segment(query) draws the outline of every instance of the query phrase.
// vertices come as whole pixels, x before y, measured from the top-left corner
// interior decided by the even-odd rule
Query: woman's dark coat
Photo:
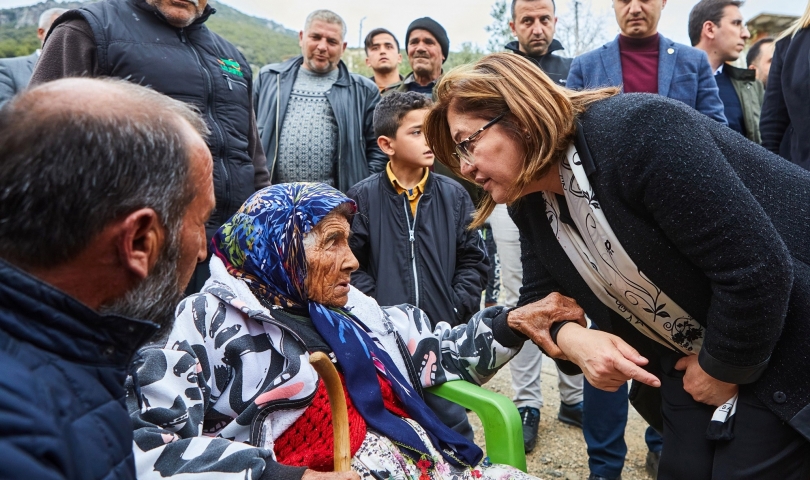
[[[792,37],[788,36],[776,42],[773,58],[761,112],[760,129],[763,147],[782,156],[806,169],[810,169],[810,28],[803,28]]]
[[[708,374],[727,383],[752,384],[758,398],[779,417],[810,438],[810,305],[810,172],[780,158],[724,126],[675,101],[648,94],[626,94],[595,103],[580,119],[576,143],[591,185],[612,228],[625,250],[644,274],[707,329],[698,362]],[[597,299],[561,248],[545,218],[543,196],[539,192],[523,198],[509,210],[521,233],[524,281],[519,304],[524,305],[556,291],[576,299],[600,329],[620,335],[643,354],[658,358],[660,349]]]

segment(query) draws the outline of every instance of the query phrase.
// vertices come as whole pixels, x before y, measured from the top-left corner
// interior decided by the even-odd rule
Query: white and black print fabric
[[[314,397],[319,377],[309,363],[306,345],[293,331],[272,317],[272,313],[259,302],[244,282],[229,275],[221,261],[214,256],[211,261],[211,277],[201,293],[189,297],[179,305],[176,321],[165,345],[144,348],[135,372],[128,381],[128,406],[134,427],[134,452],[138,478],[149,479],[182,474],[194,479],[257,480],[274,460],[274,441],[300,417]],[[453,328],[441,321],[434,328],[422,311],[409,305],[381,308],[375,301],[352,288],[348,301],[353,313],[370,329],[373,340],[390,354],[407,378],[416,378],[423,388],[460,378],[479,385],[490,379],[519,349],[504,347],[493,338],[492,320],[502,310],[494,307],[478,313],[466,324]],[[408,352],[400,353],[400,343]]]
[[[596,296],[606,305],[631,323],[640,332],[659,343],[685,354],[696,354],[700,351],[705,329],[641,272],[620,244],[606,219],[591,187],[574,146],[570,145],[565,161],[560,163],[560,175],[569,212],[575,227],[560,220],[560,207],[555,194],[543,192],[546,206],[546,213],[554,233],[567,255]]]
[[[641,272],[617,239],[604,214],[588,179],[573,143],[568,149],[565,160],[560,163],[559,169],[567,206],[573,226],[561,220],[559,201],[553,193],[543,192],[546,208],[546,214],[556,237],[581,276],[599,300],[631,323],[635,328],[648,337],[663,345],[687,355],[695,355],[699,353],[705,333],[704,328]],[[716,410],[707,432],[708,439],[727,439],[732,437],[733,416],[736,410],[737,394]]]

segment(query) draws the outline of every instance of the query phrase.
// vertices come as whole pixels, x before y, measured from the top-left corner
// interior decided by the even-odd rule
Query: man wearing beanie
[[[449,41],[445,29],[434,20],[428,17],[424,17],[413,21],[408,27],[405,39],[407,53],[412,72],[402,81],[389,86],[383,91],[383,95],[392,91],[398,91],[402,92],[413,91],[432,97],[433,88],[438,80],[442,73],[442,65],[449,55]]]

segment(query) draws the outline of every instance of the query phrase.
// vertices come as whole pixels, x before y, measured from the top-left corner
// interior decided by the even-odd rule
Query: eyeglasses
[[[487,123],[482,127],[464,140],[456,144],[454,153],[453,154],[456,158],[472,167],[474,166],[475,160],[469,151],[469,147],[472,143],[475,140],[486,130],[499,121],[507,114],[504,112]]]

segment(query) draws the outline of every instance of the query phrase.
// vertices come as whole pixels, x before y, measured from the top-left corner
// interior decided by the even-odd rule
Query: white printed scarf
[[[566,154],[566,159],[560,163],[559,171],[569,212],[575,227],[560,221],[560,208],[555,195],[549,192],[543,192],[547,216],[555,236],[580,275],[600,301],[617,313],[647,337],[673,350],[689,355],[695,355],[701,350],[705,329],[652,282],[636,265],[619,242],[608,222],[591,187],[575,147],[571,145]],[[716,411],[712,421],[726,423],[736,411],[736,395]]]

